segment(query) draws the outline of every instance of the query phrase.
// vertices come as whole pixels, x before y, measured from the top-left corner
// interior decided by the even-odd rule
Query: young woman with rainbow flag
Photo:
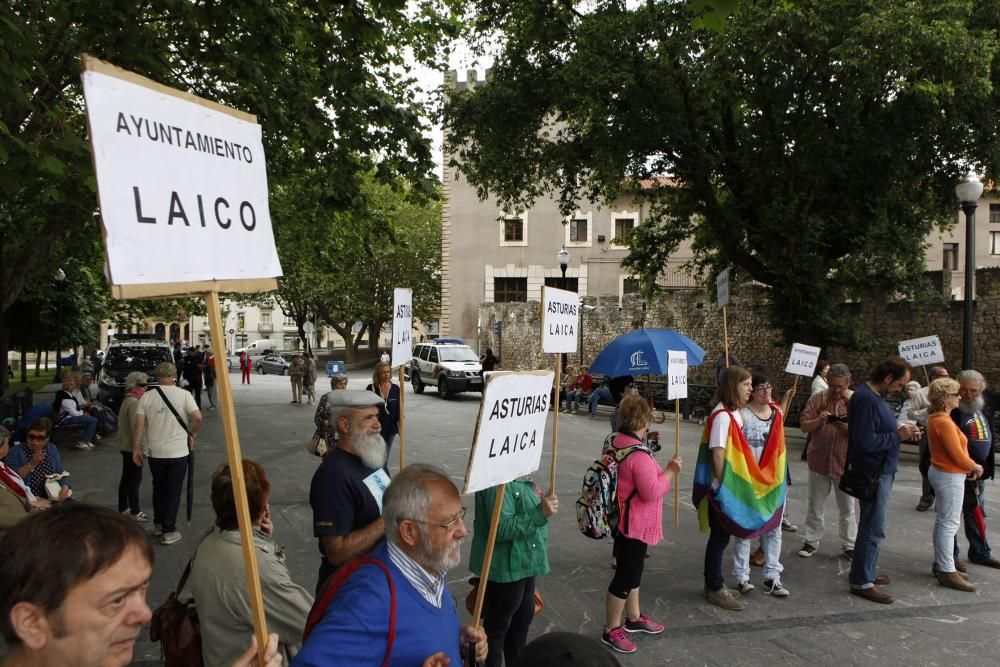
[[[695,471],[693,502],[698,509],[701,531],[709,533],[704,562],[705,587],[702,595],[712,604],[731,610],[743,610],[745,606],[740,592],[726,587],[722,570],[723,555],[731,536],[748,539],[780,528],[786,488],[786,458],[783,439],[772,447],[765,447],[758,462],[745,437],[740,409],[749,403],[753,390],[752,375],[741,367],[729,367],[722,376],[716,395],[718,403],[706,423]]]

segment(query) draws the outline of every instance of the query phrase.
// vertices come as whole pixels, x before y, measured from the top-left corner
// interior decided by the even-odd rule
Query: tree
[[[373,3],[335,1],[228,3],[181,0],[161,0],[124,3],[107,0],[14,0],[0,4],[0,249],[0,309],[8,309],[29,282],[43,280],[68,257],[101,265],[100,254],[78,253],[88,240],[100,240],[95,181],[86,132],[78,58],[83,51],[171,86],[256,114],[262,126],[272,188],[320,164],[329,176],[317,193],[326,209],[347,208],[358,200],[358,173],[372,170],[382,181],[405,177],[417,190],[431,191],[433,162],[429,144],[422,131],[431,113],[430,102],[418,99],[411,71],[416,64],[439,65],[449,38],[455,35],[460,22],[454,12],[460,0],[391,0]]]
[[[622,2],[603,0],[577,12],[570,3],[524,2],[479,3],[478,34],[500,35],[503,43],[487,86],[454,94],[446,112],[454,161],[483,196],[494,193],[508,211],[526,207],[538,197],[554,192],[567,213],[582,200],[603,202],[630,190],[650,203],[650,218],[632,233],[626,265],[650,286],[683,239],[693,240],[694,268],[709,282],[719,269],[733,264],[743,277],[770,286],[770,320],[786,339],[829,345],[857,345],[857,323],[835,306],[876,293],[915,300],[927,296],[924,251],[926,234],[955,220],[954,183],[969,165],[1000,174],[1000,135],[996,115],[1000,2],[952,0],[930,3],[883,0],[726,1],[735,13],[707,30],[685,2],[646,2],[627,9]],[[659,178],[660,187],[639,188],[640,180]]]

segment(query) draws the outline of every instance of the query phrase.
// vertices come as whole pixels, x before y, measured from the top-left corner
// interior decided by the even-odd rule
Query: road
[[[980,589],[974,595],[942,588],[931,575],[933,512],[918,513],[912,510],[920,493],[916,461],[905,456],[891,498],[888,536],[882,551],[879,571],[891,575],[895,605],[880,606],[847,594],[847,562],[837,556],[835,532],[836,508],[831,498],[827,508],[828,538],[811,560],[797,557],[802,533],[784,533],[782,580],[792,596],[776,600],[754,591],[744,612],[728,612],[707,604],[701,597],[705,535],[700,533],[688,497],[701,426],[682,422],[681,437],[685,469],[682,475],[680,527],[673,527],[672,493],[664,509],[666,538],[646,562],[642,593],[643,611],[667,626],[663,635],[638,637],[638,653],[619,657],[623,665],[702,664],[721,665],[846,664],[953,664],[957,662],[993,662],[1000,646],[1000,572],[970,565],[970,576]],[[290,404],[289,378],[254,375],[251,386],[240,386],[238,373],[232,375],[243,454],[265,465],[272,483],[271,507],[277,541],[286,547],[292,577],[310,591],[314,585],[319,560],[312,532],[307,490],[318,460],[303,449],[313,430],[311,407]],[[585,469],[597,455],[609,427],[607,419],[580,416],[561,415],[558,487],[562,510],[549,527],[551,574],[539,581],[547,604],[532,626],[532,637],[550,630],[567,630],[597,636],[603,623],[604,593],[612,575],[609,543],[587,539],[577,530],[574,505]],[[444,467],[461,487],[479,406],[479,394],[466,394],[444,402],[431,388],[423,396],[406,391],[406,461],[432,462]],[[198,441],[194,519],[190,526],[179,524],[185,538],[174,546],[156,546],[156,564],[149,599],[152,607],[164,600],[177,581],[199,535],[212,524],[209,485],[211,471],[226,459],[219,412],[206,411],[205,425]],[[120,461],[113,439],[92,452],[63,451],[65,467],[72,472],[77,500],[114,506]],[[802,439],[789,437],[792,480],[790,511],[792,520],[801,526],[805,511],[805,466],[799,459]],[[466,568],[453,570],[448,586],[461,603],[469,590]],[[145,639],[136,648],[136,664],[159,664],[159,648]],[[999,517],[1000,490],[992,482],[987,488],[989,513]],[[536,480],[543,487],[549,478],[549,439]],[[672,449],[674,426],[669,422],[660,427],[665,450]],[[361,372],[351,374],[350,388],[363,388],[369,379]],[[149,476],[142,486],[144,511],[151,512]],[[753,571],[753,582],[760,585],[760,570]],[[391,469],[399,466],[395,448]],[[467,563],[468,540],[462,562]]]

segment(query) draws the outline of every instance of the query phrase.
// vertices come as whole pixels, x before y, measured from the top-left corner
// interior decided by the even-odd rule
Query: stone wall
[[[588,364],[613,337],[640,327],[674,329],[690,337],[707,351],[706,365],[691,368],[690,383],[713,384],[714,361],[723,340],[722,312],[711,303],[703,289],[667,292],[647,306],[637,296],[625,295],[620,307],[616,296],[584,297],[582,303],[595,309],[583,311],[583,361]],[[873,341],[870,349],[854,351],[836,348],[822,351],[827,360],[848,364],[859,381],[877,361],[896,352],[897,341],[937,334],[941,339],[948,367],[953,375],[961,369],[963,301],[950,301],[918,310],[907,303],[891,303],[873,298],[858,304],[841,304],[844,311],[861,312],[863,333]],[[479,314],[481,348],[492,347],[507,369],[555,368],[554,356],[540,353],[540,303],[482,303]],[[730,350],[746,365],[766,364],[773,371],[779,390],[789,387],[795,379],[783,372],[789,349],[772,343],[779,337],[768,324],[764,305],[767,288],[745,284],[735,286],[727,315]],[[973,358],[976,369],[984,373],[992,386],[1000,385],[1000,350],[996,338],[1000,328],[1000,268],[977,270]],[[931,277],[944,295],[950,292],[950,273],[934,272]],[[500,342],[493,334],[492,324],[498,320],[502,322]],[[579,365],[580,352],[566,356],[570,365]],[[917,370],[915,378],[924,383],[923,371]]]

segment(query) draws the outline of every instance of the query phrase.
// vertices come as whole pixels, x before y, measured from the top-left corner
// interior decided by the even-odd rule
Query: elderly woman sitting
[[[0,425],[0,539],[4,536],[7,530],[33,511],[45,509],[50,506],[48,501],[35,495],[16,471],[9,468],[1,461],[9,454],[11,433],[4,427]]]
[[[242,654],[253,633],[253,624],[230,468],[225,463],[213,473],[211,499],[216,518],[214,529],[198,545],[191,567],[191,590],[197,602],[202,641],[202,658],[206,667],[228,666]],[[288,570],[284,550],[272,539],[272,526],[268,501],[270,484],[262,465],[244,458],[243,471],[266,617],[269,630],[278,634],[279,650],[287,660],[294,655],[302,639],[306,620],[313,603],[313,595],[293,581]]]
[[[63,475],[65,472],[56,446],[49,441],[49,436],[52,430],[52,421],[46,418],[40,418],[31,423],[27,430],[27,444],[17,443],[4,458],[4,463],[21,477],[34,495],[43,498],[49,497],[46,491],[46,477],[53,475]],[[59,491],[56,498],[48,498],[52,500],[65,501],[72,495],[69,474],[58,478]]]

